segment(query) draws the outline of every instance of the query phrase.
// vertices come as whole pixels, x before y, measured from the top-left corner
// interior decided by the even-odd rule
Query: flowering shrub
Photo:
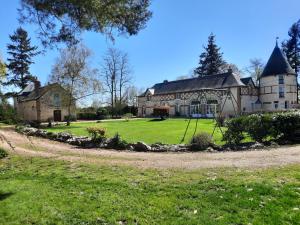
[[[90,127],[86,128],[86,129],[91,136],[93,140],[96,140],[105,138],[106,130],[104,128],[98,127]]]

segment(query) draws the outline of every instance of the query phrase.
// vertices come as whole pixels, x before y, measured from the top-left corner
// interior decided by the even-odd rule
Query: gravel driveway
[[[34,137],[28,137],[17,133],[11,128],[0,128],[0,146],[17,154],[38,157],[47,157],[59,160],[76,161],[95,164],[126,165],[142,168],[167,168],[190,169],[226,167],[247,168],[261,168],[273,166],[283,166],[289,164],[295,164],[300,163],[300,145],[288,146],[275,149],[255,151],[229,152],[207,153],[203,152],[191,153],[147,153],[96,149],[84,149],[62,143]]]

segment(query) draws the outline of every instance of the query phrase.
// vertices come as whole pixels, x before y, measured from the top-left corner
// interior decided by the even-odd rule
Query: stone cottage
[[[292,69],[283,53],[276,43],[276,45],[263,71],[258,80],[257,86],[250,77],[245,78],[241,78],[230,69],[224,73],[174,81],[165,81],[161,83],[157,83],[152,87],[147,89],[142,95],[138,96],[138,115],[142,117],[151,116],[155,108],[168,107],[170,116],[180,115],[181,116],[204,117],[213,117],[222,110],[223,116],[232,116],[245,113],[250,113],[260,111],[270,111],[287,110],[298,106],[297,81],[296,72]]]
[[[14,98],[14,104],[18,115],[22,120],[27,121],[46,122],[50,120],[56,122],[65,120],[66,116],[70,115],[69,114],[69,93],[60,85],[56,83],[52,84],[49,84],[45,86],[41,86],[39,81],[34,81],[36,82],[31,83]],[[75,116],[75,103],[72,99],[72,103],[70,109],[72,116]]]

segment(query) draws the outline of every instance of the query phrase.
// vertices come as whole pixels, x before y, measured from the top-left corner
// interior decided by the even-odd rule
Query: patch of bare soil
[[[261,168],[275,166],[283,166],[289,164],[296,164],[300,163],[300,146],[288,146],[275,149],[255,151],[229,152],[209,153],[202,152],[190,153],[155,153],[120,151],[97,149],[84,149],[66,144],[35,137],[28,137],[17,133],[11,128],[0,128],[0,146],[20,155],[25,155],[35,157],[45,157],[76,162],[75,161],[95,164],[126,165],[142,168],[169,168],[188,169],[211,168],[226,167],[249,168]]]

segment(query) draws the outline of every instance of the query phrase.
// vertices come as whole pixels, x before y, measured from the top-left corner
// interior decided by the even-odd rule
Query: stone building
[[[56,83],[48,85],[41,87],[40,82],[36,81],[30,84],[14,98],[14,104],[18,115],[22,120],[27,121],[46,122],[50,120],[53,121],[61,121],[65,120],[65,117],[69,115],[69,93],[60,85]],[[70,110],[71,115],[75,117],[75,104],[72,99]]]
[[[225,73],[187,79],[172,81],[166,81],[156,84],[152,87],[147,89],[142,95],[138,96],[138,115],[142,117],[151,116],[155,108],[168,107],[170,116],[213,117],[221,111],[225,117],[246,113],[250,113],[260,111],[267,111],[288,110],[297,106],[297,77],[295,71],[292,69],[283,53],[276,43],[276,45],[270,58],[258,80],[257,86],[250,77],[245,78],[241,78],[230,69]]]

